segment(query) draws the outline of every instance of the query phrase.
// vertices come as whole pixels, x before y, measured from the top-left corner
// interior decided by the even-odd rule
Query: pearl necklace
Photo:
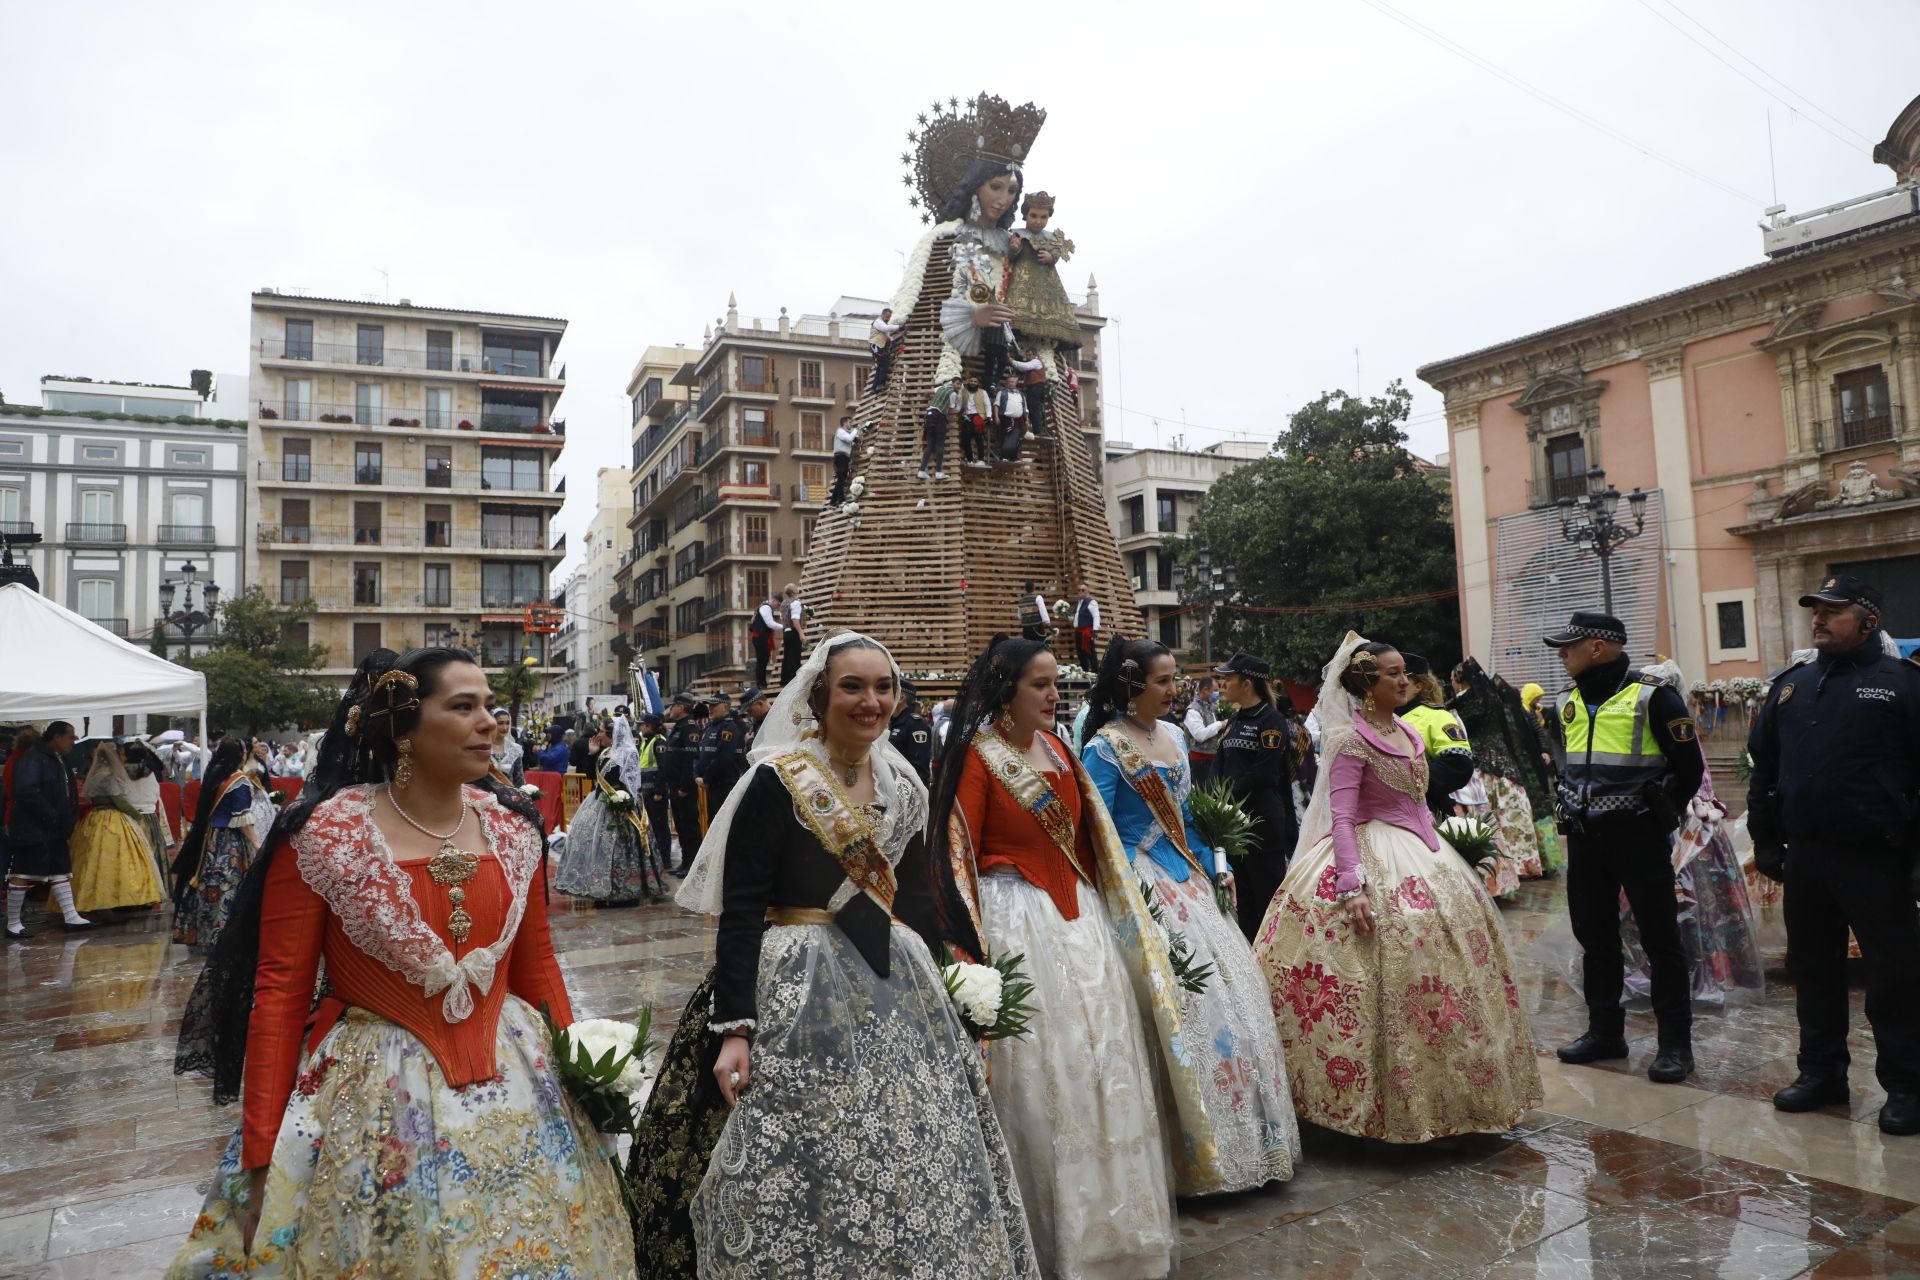
[[[447,886],[449,903],[453,909],[446,925],[456,943],[464,943],[470,934],[473,921],[464,908],[466,893],[465,885],[477,872],[479,856],[458,848],[453,842],[464,828],[470,806],[462,799],[460,819],[453,830],[444,834],[431,831],[406,812],[389,789],[386,794],[393,809],[411,826],[430,838],[441,842],[438,852],[428,863],[429,876],[437,883]]]

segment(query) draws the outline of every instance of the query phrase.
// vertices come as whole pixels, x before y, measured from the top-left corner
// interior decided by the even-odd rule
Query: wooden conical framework
[[[1050,600],[1075,599],[1081,584],[1090,585],[1102,609],[1102,634],[1141,634],[1140,616],[1106,515],[1096,437],[1085,430],[1077,397],[1067,386],[1066,367],[1055,357],[1045,437],[1029,437],[1021,449],[1030,466],[961,467],[957,430],[949,432],[945,464],[950,481],[917,480],[922,422],[942,350],[938,311],[949,290],[947,239],[936,242],[887,388],[858,402],[854,417],[865,430],[852,474],[867,481],[855,514],[829,507],[819,516],[803,570],[802,593],[815,625],[810,641],[837,627],[858,630],[886,644],[903,670],[960,673],[994,633],[1018,631],[1017,606],[1028,580]],[[1061,661],[1073,660],[1071,631],[1062,627],[1055,642]]]

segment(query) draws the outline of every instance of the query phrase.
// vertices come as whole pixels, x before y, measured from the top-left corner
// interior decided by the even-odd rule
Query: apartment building
[[[53,376],[42,378],[40,406],[0,405],[0,538],[30,540],[16,545],[14,554],[32,567],[45,595],[123,637],[146,642],[156,626],[164,626],[170,653],[178,653],[186,632],[172,619],[204,608],[206,584],[214,584],[213,604],[246,585],[242,527],[248,442],[243,422],[245,379],[230,379],[231,405],[217,403],[213,374],[196,370],[189,385],[163,385]],[[196,625],[193,639],[204,643],[213,628]]]
[[[558,672],[546,637],[524,634],[525,608],[546,602],[548,578],[566,550],[549,526],[565,495],[554,468],[566,438],[554,412],[566,375],[553,358],[567,326],[563,319],[488,311],[355,301],[262,290],[252,296],[249,442],[254,471],[247,515],[253,530],[248,573],[282,601],[314,600],[311,640],[329,650],[322,674],[343,680],[373,648],[448,643],[472,647],[490,668],[531,656],[545,677]]]
[[[622,633],[611,604],[616,593],[615,578],[623,554],[630,549],[632,505],[631,473],[627,467],[599,468],[594,481],[595,509],[588,529],[579,576],[566,595],[567,621],[575,630],[574,661],[581,676],[581,694],[603,694],[623,689],[626,683],[625,648],[616,653],[614,642]]]
[[[1180,654],[1200,646],[1205,617],[1199,612],[1183,615],[1182,585],[1175,572],[1176,556],[1168,551],[1168,540],[1188,538],[1195,509],[1216,480],[1247,462],[1265,456],[1269,446],[1251,441],[1224,441],[1199,450],[1139,448],[1118,440],[1106,444],[1103,480],[1108,516],[1148,635]]]
[[[743,319],[731,297],[725,316],[705,333],[701,350],[652,347],[637,366],[628,390],[634,404],[632,556],[626,568],[626,616],[663,688],[740,684],[751,676],[746,626],[757,603],[799,576],[814,519],[831,491],[833,429],[852,409],[871,376],[870,325],[883,303],[843,296],[826,315]]]

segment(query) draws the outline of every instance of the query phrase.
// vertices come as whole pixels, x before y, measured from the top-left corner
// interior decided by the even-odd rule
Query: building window
[[[24,517],[24,490],[18,487],[0,487],[0,532],[13,533],[31,532]]]
[[[98,624],[105,625],[115,617],[116,583],[110,579],[89,579],[79,579],[77,586],[77,595],[79,611],[83,617]]]
[[[428,445],[425,451],[425,482],[427,487],[451,488],[453,479],[452,447],[444,445]]]
[[[824,379],[822,362],[813,360],[800,360],[799,365],[799,387],[802,395],[818,397],[824,394]]]
[[[355,562],[353,566],[353,601],[354,605],[375,606],[380,605],[380,564],[376,562]]]
[[[1164,614],[1159,617],[1157,625],[1159,643],[1170,649],[1178,649],[1182,646],[1180,616],[1177,614]]]
[[[748,569],[745,576],[748,600],[748,604],[755,609],[770,596],[770,578],[769,571],[765,569]]]
[[[162,539],[191,544],[211,544],[212,530],[208,522],[208,495],[204,492],[187,490],[171,492],[167,497],[167,525],[161,532]]]
[[[537,395],[516,395],[506,392],[486,391],[483,396],[480,427],[484,430],[529,433],[543,420],[543,399]]]
[[[1177,518],[1176,501],[1172,495],[1161,495],[1156,498],[1157,531],[1164,533],[1177,532]]]
[[[289,319],[285,321],[285,335],[283,351],[283,359],[312,360],[314,355],[313,338],[313,321]]]
[[[383,420],[383,387],[378,384],[362,384],[356,384],[355,393],[355,423],[359,425],[379,425]]]
[[[282,476],[283,481],[307,482],[311,480],[310,441],[302,439],[289,439],[283,443]]]
[[[765,485],[767,481],[767,470],[765,462],[758,460],[742,460],[739,464],[739,482],[748,485]]]
[[[1145,589],[1148,571],[1148,552],[1143,549],[1130,553],[1130,573],[1133,589],[1137,591]]]
[[[749,553],[762,554],[767,552],[769,545],[768,517],[763,514],[750,514],[743,517],[744,550]]]
[[[774,442],[767,410],[758,408],[747,408],[742,411],[741,444],[771,446]]]
[[[91,536],[99,536],[99,527],[118,523],[118,491],[109,489],[87,489],[79,493],[81,523],[93,531]]]
[[[740,367],[741,391],[767,393],[777,389],[774,382],[774,362],[770,357],[742,354]]]
[[[206,468],[209,464],[209,455],[206,449],[190,449],[173,446],[167,446],[166,462],[167,468]]]
[[[536,510],[513,508],[482,508],[482,546],[489,549],[540,550],[543,545],[542,513]]]
[[[424,567],[423,592],[423,605],[430,607],[451,607],[451,564],[428,563]]]
[[[515,608],[540,602],[544,572],[538,563],[491,562],[482,564],[482,585],[483,607],[490,609]]]
[[[80,459],[84,462],[101,462],[112,463],[120,461],[121,455],[120,445],[114,444],[82,444],[80,448]]]
[[[356,351],[356,364],[375,366],[384,364],[384,328],[378,325],[361,324],[357,326]]]
[[[283,417],[290,421],[313,421],[313,383],[311,379],[287,378],[284,383],[285,394],[281,411]]]
[[[364,663],[371,654],[381,647],[381,624],[377,622],[356,622],[353,626],[353,661],[356,667]]]
[[[307,543],[311,541],[310,502],[304,499],[282,499],[280,506],[281,516],[280,541],[293,543]]]
[[[1718,637],[1718,647],[1723,650],[1743,649],[1747,646],[1745,608],[1743,600],[1719,601],[1715,606]]]
[[[826,447],[825,440],[824,414],[817,412],[803,412],[799,414],[800,430],[800,440],[799,447],[804,450],[824,451]]]
[[[1835,414],[1838,424],[1837,439],[1825,447],[1842,448],[1889,440],[1893,437],[1893,420],[1887,375],[1880,365],[1839,374],[1834,381]]]
[[[428,428],[447,429],[452,427],[452,391],[447,388],[430,388],[425,389],[425,404],[424,425]]]
[[[283,639],[286,645],[294,649],[303,650],[311,645],[309,623],[302,621],[285,624],[283,628]]]
[[[426,647],[455,648],[456,629],[451,623],[428,623],[424,629],[424,643]]]
[[[18,439],[0,440],[0,457],[24,459],[27,453],[26,442]]]
[[[1587,474],[1588,470],[1585,440],[1582,435],[1574,434],[1548,439],[1545,448],[1551,499],[1556,503],[1563,497],[1577,500],[1587,492]]]
[[[424,522],[424,544],[429,547],[450,548],[452,544],[451,504],[426,504]]]
[[[1155,584],[1158,591],[1174,591],[1173,571],[1176,560],[1176,554],[1161,547],[1156,556],[1156,575]]]
[[[536,340],[495,335],[484,338],[483,357],[487,372],[524,376],[540,376],[542,372],[542,347]]]
[[[353,538],[355,545],[379,545],[382,540],[382,505],[376,501],[370,502],[358,501],[353,504],[354,533]]]
[[[1123,537],[1137,536],[1146,532],[1144,509],[1144,496],[1138,495],[1121,500]]]
[[[802,463],[800,470],[802,491],[798,498],[803,501],[823,501],[828,493],[825,475],[826,469],[824,463]]]
[[[354,482],[361,485],[378,485],[383,483],[383,459],[382,444],[375,442],[355,442]]]
[[[639,391],[634,394],[631,399],[632,416],[631,421],[636,424],[653,404],[657,402],[662,394],[663,384],[661,379],[657,376],[646,379]]]
[[[280,563],[280,603],[285,604],[295,604],[310,599],[309,563],[304,560],[285,560]]]
[[[430,370],[450,371],[453,367],[452,359],[453,337],[451,331],[428,329],[426,333],[426,367]]]
[[[482,452],[482,489],[521,491],[537,491],[542,487],[540,454],[538,450],[488,449]]]

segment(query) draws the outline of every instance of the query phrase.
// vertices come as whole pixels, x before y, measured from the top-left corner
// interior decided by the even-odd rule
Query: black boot
[[[1689,1042],[1674,1041],[1660,1046],[1655,1060],[1648,1069],[1648,1078],[1655,1083],[1670,1084],[1681,1083],[1691,1075],[1695,1065]]]
[[[1879,1128],[1888,1135],[1905,1136],[1920,1133],[1920,1092],[1890,1092],[1879,1116]]]
[[[1590,1029],[1587,1033],[1556,1051],[1560,1061],[1570,1064],[1582,1064],[1611,1059],[1625,1059],[1628,1055],[1628,1049],[1622,1033],[1616,1030],[1611,1032]]]
[[[1784,1112],[1797,1113],[1811,1111],[1824,1106],[1846,1104],[1851,1096],[1845,1077],[1829,1077],[1803,1071],[1793,1083],[1777,1092],[1772,1099],[1775,1108]]]

